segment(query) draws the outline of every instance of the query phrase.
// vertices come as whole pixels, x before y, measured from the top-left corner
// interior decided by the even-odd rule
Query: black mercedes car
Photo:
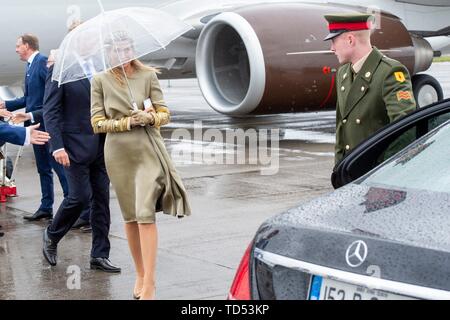
[[[450,114],[450,100],[419,110],[375,134],[349,154],[334,170],[333,183],[338,189],[332,193],[277,215],[263,223],[241,261],[229,294],[229,299],[306,299],[315,300],[414,299],[450,299],[450,121],[446,122]]]

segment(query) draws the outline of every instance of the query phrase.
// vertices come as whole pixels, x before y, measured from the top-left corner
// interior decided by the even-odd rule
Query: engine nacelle
[[[338,66],[337,58],[329,51],[330,43],[322,40],[329,33],[324,15],[328,13],[349,12],[356,11],[347,8],[334,6],[291,3],[289,4],[264,4],[245,7],[233,12],[227,12],[217,15],[204,27],[198,41],[196,56],[196,71],[202,93],[212,108],[221,113],[231,115],[261,114],[292,112],[316,111],[335,108],[335,77]],[[372,37],[372,43],[388,56],[401,61],[409,70],[411,74],[426,70],[432,62],[432,47],[427,47],[423,40],[417,39],[413,41],[408,31],[398,18],[386,13],[381,13],[379,23],[380,28],[376,29]],[[304,54],[288,54],[300,52]]]

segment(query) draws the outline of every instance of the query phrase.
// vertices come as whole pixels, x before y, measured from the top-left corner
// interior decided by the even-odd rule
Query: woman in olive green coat
[[[155,213],[160,211],[178,217],[190,215],[190,207],[188,203],[185,189],[179,176],[170,159],[159,131],[160,126],[169,123],[170,113],[164,101],[161,89],[154,69],[145,66],[136,59],[120,67],[93,77],[91,91],[91,121],[95,133],[107,133],[105,148],[105,159],[107,171],[116,193],[125,223],[125,228],[137,275],[133,297],[144,299],[153,299],[155,295],[155,271],[157,247],[157,230],[155,222]],[[126,39],[116,45],[124,55],[132,46],[131,41]],[[123,70],[127,75],[128,82],[139,110],[134,112]],[[144,101],[150,98],[154,106],[147,109],[144,108]],[[127,61],[126,57],[121,57],[121,61]]]

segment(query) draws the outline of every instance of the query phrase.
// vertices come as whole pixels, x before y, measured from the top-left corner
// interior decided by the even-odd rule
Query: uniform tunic
[[[378,49],[374,47],[359,71],[355,76],[352,71],[352,67],[350,63],[344,65],[337,71],[337,93],[336,130],[335,163],[337,163],[357,145],[379,129],[416,109],[416,105],[413,94],[410,77],[407,69],[399,62],[383,55]]]
[[[168,123],[170,114],[165,104],[160,86],[155,72],[147,69],[141,69],[136,71],[128,80],[139,109],[144,110],[144,100],[150,97],[156,110],[154,126],[136,127],[131,128],[130,123],[132,108],[127,85],[122,85],[116,80],[111,72],[102,73],[93,77],[91,95],[91,121],[95,132],[107,132],[105,147],[105,160],[107,171],[118,198],[119,203],[125,222],[155,223],[155,212],[162,211],[166,214],[181,217],[191,213],[185,189],[179,176],[170,159],[159,131],[159,126]]]

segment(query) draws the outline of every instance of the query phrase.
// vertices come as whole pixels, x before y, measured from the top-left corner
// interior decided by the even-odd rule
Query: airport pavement
[[[158,214],[159,247],[157,270],[157,299],[225,299],[242,255],[260,224],[269,217],[301,202],[332,191],[329,179],[333,164],[334,122],[335,113],[331,111],[315,113],[291,114],[233,118],[216,113],[205,102],[195,80],[163,80],[162,85],[173,116],[171,124],[162,130],[168,150],[172,156],[186,186],[193,211],[192,216],[181,220]],[[31,223],[24,222],[23,216],[34,211],[39,203],[40,188],[31,148],[25,148],[19,163],[16,175],[19,197],[11,199],[0,207],[0,222],[6,235],[0,239],[0,299],[131,299],[134,275],[116,196],[111,191],[111,260],[123,268],[120,275],[111,275],[89,270],[90,235],[73,230],[60,242],[58,266],[50,268],[42,256],[42,232],[47,222]],[[251,141],[244,146],[226,139],[226,134],[235,133],[240,129],[249,134],[275,133],[267,159],[271,159],[274,166],[279,158],[278,172],[270,175],[270,166],[261,163],[253,164],[262,154],[249,152]],[[446,98],[450,96],[450,63],[440,63],[432,66],[430,73],[443,83]],[[62,199],[61,189],[56,181],[55,212]],[[226,156],[243,156],[243,163],[226,163]],[[81,278],[79,289],[73,277],[79,269]],[[18,147],[9,147],[8,154],[15,157]],[[264,138],[261,151],[266,156]]]

